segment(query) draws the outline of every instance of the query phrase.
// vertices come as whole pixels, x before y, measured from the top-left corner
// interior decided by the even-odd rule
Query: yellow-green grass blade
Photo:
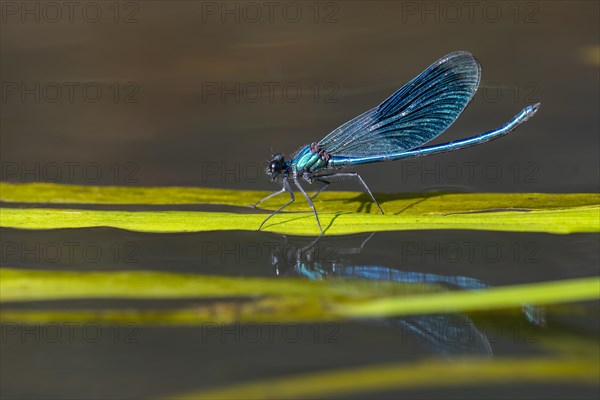
[[[320,212],[320,218],[326,235],[338,235],[378,231],[458,229],[524,232],[540,232],[562,234],[581,232],[600,232],[600,207],[595,207],[542,211],[518,212],[510,211],[440,215],[440,214],[423,215],[393,214],[382,215],[372,214]],[[240,214],[223,212],[175,211],[121,211],[31,208],[27,209],[13,208],[0,208],[0,227],[34,230],[68,228],[110,227],[133,231],[160,233],[241,230],[256,231],[267,215],[261,214]],[[285,234],[306,235],[317,235],[318,231],[313,214],[308,213],[279,213],[266,223],[263,230]]]
[[[258,201],[271,192],[262,191],[246,191],[182,187],[129,187],[107,186],[85,186],[42,183],[19,184],[0,182],[0,200],[9,203],[70,204],[121,205],[167,205],[214,204],[246,207]],[[460,213],[493,210],[535,210],[542,211],[597,207],[600,206],[600,194],[594,193],[553,194],[533,193],[407,193],[405,194],[377,194],[378,200],[387,214],[419,215]],[[343,192],[325,191],[314,200],[319,211],[379,213],[365,193],[357,192]],[[261,204],[261,208],[275,210],[288,199],[287,193]],[[287,209],[291,211],[310,211],[308,205],[300,199]]]

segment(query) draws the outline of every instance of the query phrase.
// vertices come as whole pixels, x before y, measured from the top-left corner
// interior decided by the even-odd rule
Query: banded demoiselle
[[[254,208],[266,200],[285,192],[289,192],[290,200],[267,217],[260,226],[259,231],[269,219],[295,201],[291,180],[305,198],[313,211],[321,236],[323,231],[313,202],[300,183],[300,178],[309,183],[319,182],[324,185],[313,197],[317,195],[333,181],[342,178],[353,178],[359,182],[383,215],[383,210],[362,178],[355,172],[339,172],[340,169],[362,164],[426,156],[461,149],[491,141],[506,135],[531,118],[540,107],[540,103],[528,106],[501,127],[479,135],[438,145],[423,146],[445,131],[458,117],[472,100],[481,80],[481,68],[474,56],[467,51],[457,51],[442,57],[376,107],[371,109],[340,126],[319,141],[303,147],[291,160],[286,160],[281,153],[276,153],[268,163],[267,172],[273,180],[282,180],[282,189],[253,204]]]

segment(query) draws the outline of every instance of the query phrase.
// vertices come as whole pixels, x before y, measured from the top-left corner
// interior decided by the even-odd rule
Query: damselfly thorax
[[[294,158],[291,162],[293,170],[298,174],[311,174],[328,166],[330,155],[316,143],[313,143],[308,146],[304,147]]]

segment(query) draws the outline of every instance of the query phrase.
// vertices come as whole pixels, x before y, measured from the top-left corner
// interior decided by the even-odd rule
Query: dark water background
[[[3,327],[2,391],[5,398],[143,398],[164,396],[211,387],[333,369],[391,363],[415,363],[440,359],[450,364],[468,356],[483,359],[556,355],[546,343],[555,336],[592,346],[600,333],[597,302],[537,308],[541,320],[532,319],[522,310],[453,314],[322,324],[241,325],[206,324],[197,326],[141,326],[124,322],[102,327],[101,339],[90,341],[81,323],[73,331],[71,340],[64,326],[59,340],[41,328],[28,328],[12,325]],[[489,287],[596,276],[600,250],[598,235],[582,234],[564,235],[462,231],[378,232],[361,247],[368,234],[326,238],[316,244],[315,253],[302,259],[302,265],[314,272],[321,268],[363,267],[395,272],[435,275],[437,280],[463,277]],[[56,245],[64,251],[60,257],[41,251],[40,259],[21,251],[3,254],[3,265],[26,269],[101,271],[146,270],[240,277],[269,277],[276,279],[306,276],[299,273],[295,252],[313,240],[266,233],[243,232],[171,234],[145,234],[101,228],[34,232],[2,229],[3,243],[16,243],[23,249]],[[541,384],[504,383],[493,385],[370,393],[369,397],[448,398],[595,398],[599,386],[545,382]],[[162,310],[206,304],[206,299],[175,300],[69,300],[3,304],[6,309],[69,310],[112,309]],[[414,328],[424,324],[437,335],[417,334]],[[79,251],[90,244],[102,250],[100,255]],[[62,243],[78,243],[72,259]],[[454,284],[442,285],[449,290],[465,289]],[[122,250],[115,259],[115,247]]]
[[[422,2],[356,1],[319,3],[319,23],[315,23],[313,2],[279,3],[296,5],[302,14],[295,24],[290,6],[269,21],[266,9],[257,23],[250,23],[250,11],[240,3],[216,3],[220,10],[238,5],[240,22],[203,12],[207,2],[183,1],[132,2],[136,6],[123,6],[118,21],[136,19],[134,23],[114,23],[113,2],[102,2],[99,23],[87,23],[79,11],[69,24],[67,11],[58,23],[43,23],[53,15],[40,9],[40,23],[20,23],[21,15],[6,15],[2,28],[2,79],[5,84],[17,84],[16,92],[6,90],[2,110],[2,140],[3,180],[34,180],[35,162],[61,164],[62,182],[86,183],[96,180],[95,166],[84,172],[85,163],[97,163],[103,175],[97,183],[153,185],[182,185],[270,189],[267,179],[256,180],[256,165],[262,166],[272,150],[290,153],[319,138],[346,121],[378,103],[441,56],[456,50],[468,50],[480,60],[483,73],[482,87],[467,110],[443,137],[443,141],[481,133],[503,124],[525,106],[541,100],[543,108],[536,118],[507,138],[486,146],[438,156],[408,167],[401,163],[360,167],[374,191],[419,191],[431,187],[457,186],[478,191],[598,191],[599,104],[597,55],[599,30],[597,1],[478,2],[471,13],[467,7],[458,8],[458,20],[444,2]],[[210,94],[210,88],[231,89],[239,82],[239,102],[234,94]],[[39,177],[51,180],[57,176],[52,168],[41,163]],[[488,163],[498,163],[503,176],[497,179]],[[16,174],[6,168],[8,161],[20,164]],[[459,163],[462,179],[458,179],[450,163]],[[76,83],[71,103],[66,82]],[[29,93],[39,83],[40,102]],[[89,83],[101,85],[101,95],[95,96],[94,86],[83,87]],[[62,94],[58,97],[51,83],[59,84]],[[271,102],[267,85],[274,87]],[[294,88],[302,89],[296,102]],[[437,168],[442,172],[420,176]],[[73,178],[66,163],[73,163]],[[476,177],[467,177],[471,167]]]
[[[594,1],[475,2],[472,11],[464,3],[383,1],[277,2],[271,23],[265,4],[257,2],[262,17],[253,23],[254,9],[241,2],[156,1],[96,2],[83,12],[83,1],[70,19],[68,9],[60,5],[61,19],[42,2],[3,2],[0,45],[2,181],[48,181],[83,184],[147,186],[177,185],[266,190],[274,187],[262,174],[263,164],[272,151],[291,153],[379,102],[444,54],[457,50],[470,50],[482,64],[483,85],[466,112],[437,142],[467,137],[498,127],[528,104],[543,102],[539,115],[507,137],[483,146],[421,160],[363,166],[359,171],[375,192],[447,190],[482,192],[596,192],[600,189],[599,140],[599,4]],[[2,398],[151,398],[218,386],[336,368],[453,357],[447,345],[432,345],[397,321],[335,323],[335,343],[314,339],[315,325],[305,324],[297,344],[277,336],[274,343],[204,337],[201,327],[142,327],[132,332],[135,342],[113,341],[108,332],[100,342],[21,340],[19,335],[2,336],[1,389]],[[379,232],[358,252],[366,234],[328,239],[334,251],[312,259],[308,264],[384,267],[398,271],[469,277],[492,287],[599,275],[600,243],[598,234],[562,235],[465,231]],[[1,229],[2,242],[31,246],[66,242],[95,243],[105,255],[93,263],[81,255],[54,260],[9,254],[3,245],[2,265],[15,268],[62,270],[144,270],[281,279],[295,275],[293,258],[274,266],[275,244],[297,248],[313,240],[252,232],[177,234],[141,234],[103,228],[38,232]],[[494,357],[546,354],[538,342],[561,333],[585,342],[599,340],[598,303],[547,308],[547,328],[532,324],[523,312],[493,312],[451,317],[471,321],[481,330],[492,325],[501,332],[487,341]],[[557,383],[509,384],[377,394],[384,397],[433,398],[597,398],[598,386]],[[195,299],[178,301],[68,301],[2,305],[13,308],[165,308],[197,304]],[[110,249],[115,245],[133,252],[114,260]],[[219,15],[228,6],[234,14]],[[35,11],[22,16],[24,6]],[[340,189],[357,189],[341,183]]]

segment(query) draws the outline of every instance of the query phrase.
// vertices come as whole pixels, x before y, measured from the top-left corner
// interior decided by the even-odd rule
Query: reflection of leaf
[[[580,60],[585,64],[597,67],[600,66],[600,46],[594,45],[596,46],[586,46],[580,48]]]
[[[175,398],[182,399],[267,399],[341,397],[348,395],[398,390],[430,389],[434,387],[464,387],[491,384],[506,384],[510,382],[540,382],[555,383],[559,382],[596,385],[598,381],[599,368],[597,359],[589,357],[557,359],[536,357],[523,359],[500,359],[492,361],[466,358],[460,362],[451,363],[435,361],[423,361],[419,363],[403,364],[390,364],[325,371],[244,384],[185,394]]]
[[[133,298],[144,299],[187,298],[256,299],[246,303],[236,310],[240,321],[296,320],[301,321],[363,317],[397,316],[446,312],[459,312],[517,307],[524,303],[533,304],[552,304],[561,302],[600,299],[599,278],[595,277],[562,281],[509,286],[466,292],[459,291],[439,292],[442,288],[431,285],[390,282],[373,282],[350,279],[342,284],[330,284],[326,281],[310,281],[299,279],[244,278],[141,271],[98,272],[38,271],[1,268],[0,273],[0,301],[7,302],[60,299],[99,298]],[[209,309],[197,308],[199,319],[210,320]],[[174,314],[182,312],[185,318],[192,319],[188,310],[175,310]],[[232,314],[231,319],[224,318],[225,322],[235,321],[236,316]],[[173,316],[165,312],[164,317],[170,320]],[[140,322],[144,322],[143,313],[138,316]],[[149,313],[156,323],[156,314]]]
[[[318,299],[322,301],[348,301],[352,299],[366,299],[376,297],[386,293],[390,295],[416,293],[436,290],[435,286],[416,284],[400,284],[393,282],[379,282],[376,286],[364,281],[352,280],[343,285],[330,285],[324,281],[311,281],[300,279],[246,278],[239,277],[213,276],[146,271],[79,272],[71,271],[47,271],[0,268],[0,302],[82,298],[228,298],[267,296],[280,296],[295,299]]]
[[[142,271],[90,272],[24,270],[0,268],[0,299],[3,303],[0,318],[2,323],[98,323],[103,324],[124,323],[165,326],[257,322],[318,322],[346,320],[354,316],[352,307],[372,306],[378,297],[402,299],[409,307],[393,311],[399,315],[436,313],[454,308],[458,311],[479,310],[483,303],[487,309],[510,307],[517,303],[538,301],[548,303],[598,298],[599,278],[510,286],[465,293],[460,291],[438,292],[444,288],[433,285],[362,281],[353,279],[338,283],[297,279],[245,278]],[[387,364],[340,370],[321,370],[314,373],[268,380],[185,394],[179,398],[277,398],[340,397],[381,391],[429,389],[433,387],[468,387],[474,385],[538,382],[596,384],[598,374],[598,357],[593,344],[581,351],[571,351],[572,343],[560,338],[553,341],[542,337],[539,344],[550,350],[559,345],[558,357],[483,360],[479,358],[454,359],[452,363],[429,360],[408,364]],[[136,298],[140,299],[193,298],[217,299],[210,302],[200,302],[177,309],[136,309],[129,306],[121,309],[80,309],[66,308],[62,310],[11,308],[10,302],[82,298]],[[363,309],[361,316],[368,316],[370,312]],[[468,302],[463,298],[465,294],[471,295]],[[380,315],[378,309],[372,315]]]
[[[289,297],[282,298],[272,298],[230,301],[216,300],[209,302],[204,302],[183,308],[169,309],[103,309],[78,310],[68,309],[53,309],[35,310],[11,309],[4,306],[0,316],[0,322],[5,323],[25,323],[38,324],[64,322],[92,323],[109,325],[116,323],[124,323],[140,325],[179,326],[192,326],[214,324],[252,323],[327,322],[346,319],[323,309],[322,305],[317,298],[296,300]]]
[[[498,308],[519,306],[525,304],[550,304],[571,301],[590,300],[600,298],[600,277],[594,277],[586,278],[490,288],[483,290],[440,293],[400,298],[393,297],[371,300],[361,304],[344,305],[341,312],[346,315],[376,317],[412,314],[418,314],[423,310],[437,309],[439,312],[489,310]]]

